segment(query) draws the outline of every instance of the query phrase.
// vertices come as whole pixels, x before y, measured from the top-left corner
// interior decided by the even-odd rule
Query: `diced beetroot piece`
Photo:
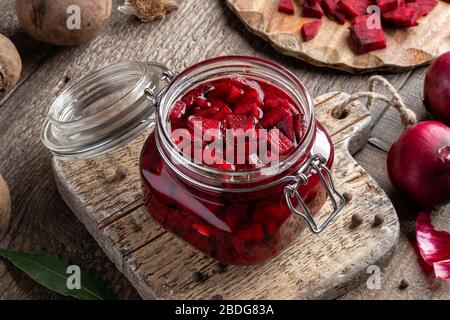
[[[171,121],[176,121],[181,119],[186,113],[186,103],[183,101],[180,101],[176,102],[171,111],[169,116]]]
[[[242,229],[238,230],[235,235],[238,239],[244,242],[252,242],[262,240],[264,237],[264,233],[261,225],[259,224],[252,224],[254,225],[247,226]]]
[[[238,227],[244,224],[244,222],[248,208],[245,204],[242,204],[238,202],[236,202],[226,208],[226,222],[232,231],[235,231],[237,227]]]
[[[344,24],[346,19],[345,14],[340,8],[338,5],[338,0],[321,0],[321,5],[323,9],[324,12],[329,16],[333,18],[340,24]]]
[[[365,15],[361,16],[358,16],[353,19],[351,27],[351,37],[356,46],[356,50],[358,54],[364,54],[372,51],[381,49],[386,48],[386,43],[384,35],[383,29],[369,29],[368,22],[367,20],[372,16],[369,15]]]
[[[219,99],[225,101],[229,103],[234,103],[239,100],[242,95],[243,95],[244,91],[236,86],[235,86],[230,83],[222,83],[215,85],[213,90],[209,91],[208,98],[212,99],[213,98]]]
[[[254,129],[255,127],[255,119],[253,116],[243,115],[227,115],[224,121],[225,125],[225,128],[228,129],[238,130],[240,129],[245,131]]]
[[[220,112],[220,109],[217,107],[211,107],[207,109],[206,109],[199,113],[198,114],[199,117],[204,118],[212,118]]]
[[[382,20],[387,23],[393,26],[400,27],[412,27],[417,25],[417,21],[418,17],[417,13],[412,9],[407,7],[400,7],[393,10],[386,12],[382,14]]]
[[[198,106],[203,109],[209,108],[210,107],[210,103],[206,100],[203,98],[198,97],[194,99],[194,103]]]
[[[211,235],[211,231],[207,226],[200,224],[193,224],[192,227],[194,229],[200,234],[206,237],[209,237]]]
[[[258,119],[261,118],[261,111],[257,105],[255,104],[257,103],[251,103],[253,104],[245,105],[240,105],[240,106],[235,108],[234,113],[237,115],[248,115],[253,116]]]
[[[406,3],[406,7],[411,9],[415,11],[417,15],[418,18],[428,15],[433,9],[437,6],[438,2],[437,0],[416,0],[415,2],[411,2],[407,4]]]
[[[303,24],[301,28],[301,33],[302,37],[305,42],[312,40],[318,33],[320,29],[322,23],[321,20],[316,20],[318,21],[314,21],[308,22]]]
[[[293,145],[292,141],[285,136],[280,130],[276,129],[271,129],[268,135],[268,142],[269,142],[272,149],[272,151],[276,151],[279,155],[284,155],[291,151]]]
[[[289,113],[285,110],[280,108],[272,108],[265,111],[263,117],[260,121],[260,125],[264,128],[268,129],[273,127],[274,126],[284,117]]]
[[[209,98],[210,103],[211,107],[214,107],[220,109],[218,110],[222,110],[229,107],[228,106],[226,103],[219,99],[213,98]]]
[[[365,15],[367,12],[367,8],[372,5],[372,0],[340,0],[338,3],[338,7],[344,12],[349,19],[352,19],[357,16],[361,15]],[[392,0],[395,1],[399,1],[397,0]]]
[[[229,93],[227,97],[227,101],[231,103],[236,103],[241,97],[244,93],[245,92],[241,89],[231,84]]]
[[[321,0],[304,0],[303,7],[302,16],[305,17],[315,18],[320,19],[322,18],[324,14],[322,8],[320,4]]]
[[[263,106],[263,102],[257,90],[250,88],[244,94],[235,105],[235,108],[238,108],[247,105],[255,103],[259,106]]]
[[[287,211],[282,208],[278,203],[270,204],[264,203],[264,205],[258,206],[253,213],[252,216],[252,220],[264,226],[264,228],[268,233],[275,231],[276,227],[282,223],[287,217],[289,215]]]
[[[217,120],[213,119],[208,119],[202,118],[198,116],[191,116],[187,119],[187,123],[189,127],[195,131],[196,130],[200,131],[201,129],[202,134],[204,134],[206,130],[212,129],[216,130],[220,130],[221,123]]]
[[[234,113],[233,112],[227,105],[226,107],[222,109],[214,116],[213,115],[213,119],[221,121],[225,120],[226,116]]]
[[[267,97],[265,100],[264,107],[263,105],[263,110],[268,110],[274,108],[281,108],[287,111],[290,111],[291,109],[290,103],[288,99],[277,97],[273,96],[275,97]]]
[[[381,12],[386,12],[394,9],[400,6],[400,1],[398,0],[376,0],[376,4],[380,7]]]
[[[298,143],[304,135],[306,128],[306,126],[302,115],[298,114],[300,115],[295,115],[293,120],[294,124],[294,132]]]
[[[284,13],[290,14],[294,14],[294,5],[293,0],[280,0],[278,11]]]
[[[294,141],[294,126],[293,115],[290,113],[285,116],[282,119],[276,126],[289,140]]]
[[[200,85],[191,91],[181,99],[186,103],[186,105],[189,107],[193,105],[194,104],[194,100],[199,97],[204,97],[205,94],[210,90],[211,90],[211,87],[206,85]]]

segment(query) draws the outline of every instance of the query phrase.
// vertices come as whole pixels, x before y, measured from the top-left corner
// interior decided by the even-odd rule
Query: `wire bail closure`
[[[284,193],[286,201],[290,210],[305,220],[312,233],[317,234],[321,233],[334,219],[342,209],[346,203],[346,201],[342,194],[337,191],[334,184],[330,170],[326,166],[326,160],[321,154],[316,154],[309,159],[304,168],[299,170],[295,178],[295,182],[289,185],[284,188]],[[334,209],[332,213],[322,225],[318,227],[311,212],[305,203],[298,191],[299,187],[308,183],[308,175],[314,172],[318,174],[322,184],[326,191],[333,205]],[[303,212],[299,211],[291,201],[295,198],[301,206]],[[323,172],[325,172],[325,177],[323,173]]]
[[[144,94],[149,101],[151,105],[155,107],[157,110],[158,106],[158,103],[163,95],[165,94],[167,87],[166,87],[158,93],[155,93],[155,86],[151,86],[153,87],[148,87],[144,90]],[[169,84],[173,81],[176,76],[173,72],[167,69],[163,72],[163,73],[160,79],[166,82]]]

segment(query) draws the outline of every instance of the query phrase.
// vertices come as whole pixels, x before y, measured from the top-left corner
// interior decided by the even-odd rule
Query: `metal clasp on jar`
[[[346,202],[344,197],[335,188],[330,170],[326,166],[326,160],[322,155],[316,154],[311,157],[306,164],[297,174],[294,178],[294,183],[286,186],[284,189],[285,198],[291,211],[303,218],[306,222],[310,230],[315,234],[321,233],[332,221],[342,209]],[[332,213],[320,227],[318,227],[311,212],[305,203],[298,191],[299,187],[308,183],[308,175],[312,173],[318,174],[322,184],[326,191],[333,205],[334,209]],[[292,200],[295,198],[302,209],[302,211],[300,211],[293,205]]]
[[[149,101],[151,105],[157,108],[159,102],[161,98],[165,93],[167,88],[167,86],[166,85],[165,89],[157,93],[155,93],[155,88],[153,87],[149,87],[144,90],[144,93],[146,97]],[[167,82],[167,84],[169,84],[173,81],[176,76],[173,72],[168,69],[166,69],[163,73],[160,79]]]

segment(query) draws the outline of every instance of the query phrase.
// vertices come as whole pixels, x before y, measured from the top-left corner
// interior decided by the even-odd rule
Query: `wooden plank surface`
[[[214,273],[214,260],[193,249],[154,223],[147,213],[141,201],[141,188],[138,160],[146,135],[109,154],[85,161],[69,161],[53,160],[55,177],[61,195],[122,273],[127,277],[144,299],[206,299],[217,294],[229,299],[293,299],[334,298],[357,286],[364,277],[368,267],[375,264],[384,265],[396,243],[399,235],[399,222],[393,206],[383,191],[354,160],[348,151],[355,153],[366,144],[370,129],[370,115],[362,103],[354,103],[348,109],[348,115],[340,120],[335,118],[332,113],[349,95],[336,92],[323,95],[316,99],[316,117],[327,129],[333,140],[336,150],[333,177],[338,190],[346,194],[349,201],[331,226],[319,235],[314,235],[306,229],[283,254],[265,263],[247,267],[229,267],[221,274]],[[365,221],[362,226],[354,230],[349,228],[352,214],[364,212]],[[124,179],[110,183],[117,167],[126,168],[127,174]],[[190,276],[195,271],[201,271],[208,279],[197,285]],[[374,216],[379,213],[385,215],[385,222],[382,226],[374,228],[372,224]],[[330,204],[315,217],[319,221],[324,221],[331,210]]]
[[[317,68],[292,58],[282,56],[263,41],[248,32],[221,0],[200,1],[186,0],[180,9],[163,20],[150,24],[142,24],[115,11],[107,29],[93,42],[77,48],[59,48],[46,50],[43,58],[24,59],[24,68],[30,71],[26,79],[0,107],[0,171],[11,187],[13,205],[12,222],[7,234],[0,238],[0,247],[29,251],[48,251],[72,259],[75,263],[92,270],[110,283],[119,298],[137,298],[137,294],[128,282],[115,268],[86,230],[64,203],[57,192],[51,169],[51,157],[39,140],[40,129],[52,99],[51,92],[64,77],[76,78],[102,66],[115,62],[129,60],[156,60],[167,64],[177,71],[206,58],[229,54],[244,54],[263,57],[274,61],[288,68],[299,76],[314,96],[331,91],[339,90],[351,93],[367,88],[368,75],[351,76],[342,72]],[[415,251],[410,241],[414,217],[418,209],[410,205],[393,191],[387,177],[384,165],[386,155],[383,151],[367,145],[356,157],[363,166],[387,192],[393,200],[401,219],[402,233],[399,246],[388,268],[383,270],[384,276],[382,290],[370,291],[364,286],[347,296],[353,298],[391,297],[396,298],[450,298],[450,285],[446,282],[439,282],[428,277],[423,281],[423,272],[416,260]],[[5,299],[31,298],[36,299],[59,298],[53,294],[37,285],[9,264],[0,260],[0,298]],[[420,99],[424,68],[401,74],[384,74],[408,99],[408,105],[422,111]],[[14,17],[13,1],[0,0],[2,16],[0,20],[0,32],[10,35],[22,34],[25,41],[34,42],[21,32]],[[392,138],[399,133],[399,125],[394,115],[391,120],[387,114],[378,122],[374,123],[375,131],[382,126],[387,126],[376,135],[382,138],[392,133],[387,130],[393,130]],[[450,231],[450,208],[440,209],[440,226]],[[19,50],[23,57],[35,52],[41,54],[41,45],[34,44]],[[398,290],[397,286],[402,277],[408,278],[413,288],[403,291]],[[373,118],[377,119],[384,109],[381,105],[373,111]]]

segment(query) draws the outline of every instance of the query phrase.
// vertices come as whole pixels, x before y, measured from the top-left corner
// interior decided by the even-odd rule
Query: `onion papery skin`
[[[446,280],[450,279],[450,234],[445,231],[439,231],[434,228],[429,214],[425,212],[421,212],[417,218],[416,223],[416,237],[419,250],[422,258],[427,264],[433,267],[437,279],[442,280]]]
[[[398,140],[394,143],[389,152],[387,162],[388,171],[391,182],[396,188],[413,201],[427,208],[433,208],[450,203],[450,128],[440,122],[434,121],[425,121],[416,124],[405,130]]]
[[[429,68],[425,77],[424,92],[424,104],[429,113],[431,114],[434,119],[450,126],[450,52],[447,52],[436,59]]]

